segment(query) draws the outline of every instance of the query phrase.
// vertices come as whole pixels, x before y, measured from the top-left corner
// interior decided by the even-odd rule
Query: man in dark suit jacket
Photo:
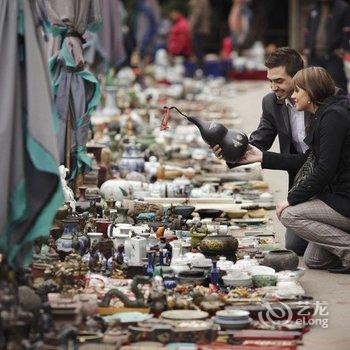
[[[293,92],[292,81],[293,76],[300,70],[304,68],[304,63],[302,58],[298,52],[290,48],[278,48],[276,51],[267,57],[265,64],[267,68],[267,77],[271,84],[272,92],[263,97],[262,106],[263,113],[258,127],[250,136],[250,143],[260,149],[265,151],[270,149],[277,135],[278,136],[280,149],[281,154],[290,154],[305,153],[307,147],[303,140],[305,137],[305,126],[307,123],[307,116],[302,112],[297,112],[294,108],[291,100],[291,96]],[[286,248],[294,251],[299,255],[303,255],[308,243],[293,232],[287,229],[285,239]],[[292,186],[296,172],[289,172],[289,188]]]
[[[258,128],[250,135],[249,142],[261,150],[266,151],[270,149],[277,135],[279,139],[280,152],[283,154],[292,154],[305,153],[307,146],[303,141],[305,137],[305,129],[308,119],[304,112],[298,112],[293,106],[293,101],[291,101],[291,96],[293,92],[292,78],[299,70],[304,68],[304,62],[300,54],[293,49],[287,47],[283,47],[278,49],[267,57],[265,64],[267,68],[267,77],[270,82],[272,91],[263,98],[262,105],[263,111]],[[286,244],[286,248],[294,251],[299,255],[303,255],[308,243],[291,231],[287,230],[285,238]],[[221,149],[218,145],[213,148],[214,153],[218,158],[222,158],[221,154]],[[292,186],[296,172],[289,172],[289,188]],[[229,168],[239,165],[227,163]]]

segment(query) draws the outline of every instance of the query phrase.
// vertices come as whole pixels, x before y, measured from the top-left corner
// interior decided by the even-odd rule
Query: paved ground
[[[317,326],[313,327],[309,333],[304,336],[304,346],[300,349],[311,350],[327,350],[331,349],[338,350],[350,350],[350,333],[349,329],[350,321],[350,275],[336,275],[323,271],[307,270],[301,281],[304,288],[307,294],[313,296],[315,300],[328,303],[328,317],[322,317],[328,319],[328,327],[324,328]],[[257,127],[261,112],[261,102],[262,98],[269,90],[269,86],[267,83],[243,82],[238,87],[248,86],[247,91],[238,93],[233,102],[237,111],[242,118],[242,125],[245,132],[249,133]],[[264,170],[264,178],[269,184],[270,188],[273,192],[277,201],[285,199],[287,191],[287,176],[285,172]],[[284,239],[284,228],[276,218],[275,214],[271,210],[270,214],[274,219],[276,231],[283,245]],[[278,151],[278,146],[276,141],[272,149]],[[301,266],[304,264],[301,260]]]

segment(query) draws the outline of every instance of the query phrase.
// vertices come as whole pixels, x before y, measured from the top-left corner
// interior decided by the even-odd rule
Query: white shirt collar
[[[289,99],[290,98],[287,98],[284,100],[287,107],[295,108]]]

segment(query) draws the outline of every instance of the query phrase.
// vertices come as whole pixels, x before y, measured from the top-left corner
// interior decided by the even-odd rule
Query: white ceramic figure
[[[75,212],[76,206],[76,202],[74,198],[74,193],[72,189],[68,186],[66,179],[67,174],[68,170],[64,165],[60,165],[59,168],[59,172],[62,186],[64,194],[65,200],[65,202],[69,202],[73,212]]]

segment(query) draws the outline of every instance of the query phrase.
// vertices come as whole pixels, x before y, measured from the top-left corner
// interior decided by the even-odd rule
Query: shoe
[[[342,264],[341,266],[337,266],[332,268],[329,268],[328,271],[332,273],[346,274],[350,274],[350,266],[348,266],[344,267]]]

